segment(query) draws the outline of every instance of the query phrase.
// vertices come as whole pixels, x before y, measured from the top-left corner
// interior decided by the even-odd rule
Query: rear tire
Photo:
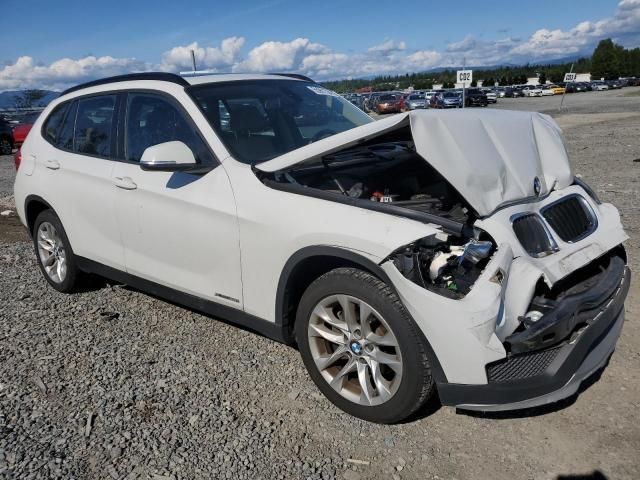
[[[51,286],[59,292],[68,293],[77,291],[83,275],[77,265],[76,259],[65,231],[57,215],[51,210],[45,210],[37,216],[33,229],[33,241],[37,260],[44,277]]]
[[[327,398],[339,408],[353,416],[369,421],[388,424],[400,422],[416,412],[436,391],[427,354],[427,341],[392,289],[370,273],[353,268],[337,268],[319,277],[307,288],[298,306],[296,320],[296,338],[303,361],[312,379]]]
[[[12,141],[7,137],[0,137],[0,155],[10,155],[12,152],[13,144],[12,146]]]

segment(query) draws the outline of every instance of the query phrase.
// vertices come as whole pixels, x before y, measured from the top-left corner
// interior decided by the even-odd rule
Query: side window
[[[77,153],[81,153],[109,157],[111,153],[111,140],[112,126],[116,99],[116,95],[107,95],[86,98],[78,100],[78,108],[75,125],[74,138],[74,149]]]
[[[60,132],[62,124],[68,106],[67,102],[56,107],[48,117],[45,122],[42,131],[44,136],[46,140],[55,145]]]
[[[192,151],[198,163],[211,163],[212,159],[207,147],[181,112],[168,100],[159,95],[143,93],[129,93],[127,100],[127,109],[125,125],[125,154],[128,161],[139,162],[144,150],[151,146],[172,141],[180,141],[186,144]]]
[[[60,148],[68,150],[73,150],[73,138],[78,102],[74,101],[68,109],[64,122],[60,129],[57,139],[56,145]]]

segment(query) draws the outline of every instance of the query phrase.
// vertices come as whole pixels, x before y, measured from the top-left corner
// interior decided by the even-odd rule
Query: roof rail
[[[307,76],[299,74],[293,73],[269,73],[269,75],[274,75],[287,77],[311,82],[316,83],[314,80]]]
[[[163,72],[144,72],[142,73],[137,73],[127,74],[109,77],[88,82],[67,89],[59,95],[62,96],[72,92],[91,87],[101,85],[112,83],[139,80],[153,80],[171,82],[185,87],[190,84],[182,77],[176,74]]]

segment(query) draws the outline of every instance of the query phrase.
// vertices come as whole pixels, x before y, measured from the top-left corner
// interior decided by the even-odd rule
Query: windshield
[[[446,92],[445,94],[444,92],[444,97],[447,98],[455,98],[459,96],[457,93],[453,92]]]
[[[249,164],[260,163],[324,138],[374,121],[370,117],[344,98],[314,83],[295,80],[248,80],[244,81],[212,83],[190,87],[191,94],[224,144],[237,160]]]

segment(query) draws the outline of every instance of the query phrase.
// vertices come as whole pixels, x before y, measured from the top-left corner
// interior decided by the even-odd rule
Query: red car
[[[13,133],[14,147],[18,148],[22,145],[26,138],[31,128],[38,117],[40,113],[34,113],[26,115],[20,119],[20,123],[15,127],[13,129]]]
[[[385,94],[378,97],[377,102],[375,109],[378,114],[393,113],[401,112],[402,108],[402,99],[400,95],[394,94]]]

